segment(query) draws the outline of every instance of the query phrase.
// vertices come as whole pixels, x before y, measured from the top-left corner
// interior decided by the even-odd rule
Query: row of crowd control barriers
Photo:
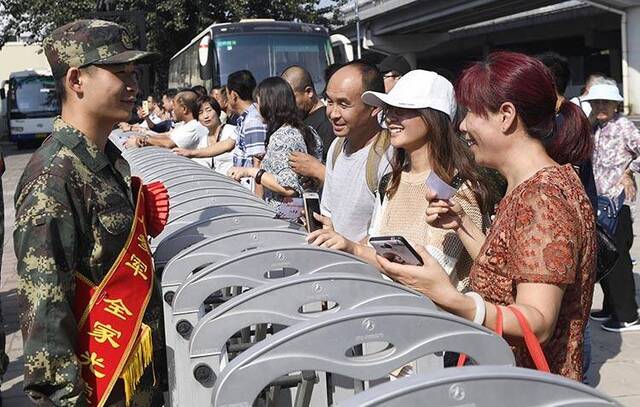
[[[170,216],[164,231],[151,241],[156,271],[161,280],[168,363],[170,406],[413,406],[616,406],[617,402],[587,386],[558,376],[515,367],[513,354],[506,342],[492,331],[439,309],[427,297],[384,278],[374,267],[346,253],[307,245],[305,229],[296,224],[276,218],[274,209],[233,180],[161,148],[147,147],[123,152],[133,173],[147,182],[162,180],[170,196]],[[465,353],[474,364],[462,367],[442,368],[443,351]],[[410,372],[397,380],[390,372]]]

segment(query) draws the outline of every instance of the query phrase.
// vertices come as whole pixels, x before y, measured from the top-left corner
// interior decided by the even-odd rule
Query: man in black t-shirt
[[[326,160],[326,155],[329,147],[335,136],[331,124],[326,115],[326,108],[316,93],[311,76],[307,70],[297,65],[293,65],[284,70],[281,76],[289,83],[293,90],[296,99],[296,103],[303,116],[305,124],[311,127],[317,132],[321,139],[323,144],[323,163],[311,156],[312,155],[297,152],[290,155],[290,162],[293,170],[300,175],[315,178],[321,185],[324,181],[324,177],[325,169],[323,164]]]

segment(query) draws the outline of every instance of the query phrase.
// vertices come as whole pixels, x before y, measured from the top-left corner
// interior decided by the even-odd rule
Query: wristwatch
[[[256,184],[260,185],[261,183],[261,179],[263,175],[266,171],[264,169],[260,169],[256,174],[254,178],[256,183]]]

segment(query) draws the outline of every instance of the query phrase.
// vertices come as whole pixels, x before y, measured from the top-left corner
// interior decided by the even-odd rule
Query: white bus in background
[[[55,81],[50,71],[42,70],[25,70],[11,73],[9,79],[3,82],[0,91],[9,132],[9,140],[17,143],[18,149],[31,141],[46,138],[53,129],[53,119],[60,114],[60,108],[55,88]]]
[[[213,87],[225,85],[228,75],[236,71],[246,69],[252,72],[257,82],[267,77],[280,75],[283,70],[292,65],[301,65],[310,72],[317,91],[322,92],[325,84],[325,69],[334,62],[332,45],[327,28],[312,24],[258,19],[260,20],[243,20],[237,23],[229,23],[213,24],[198,35],[185,47],[171,58],[169,72],[169,88],[179,89],[203,84],[209,91]]]

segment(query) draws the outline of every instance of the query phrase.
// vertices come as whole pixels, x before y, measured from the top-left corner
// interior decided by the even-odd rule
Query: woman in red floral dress
[[[447,276],[425,250],[417,248],[425,263],[422,267],[404,266],[377,258],[388,276],[425,294],[445,310],[495,329],[498,306],[513,305],[522,313],[541,344],[552,372],[581,381],[583,334],[591,304],[595,270],[595,227],[593,211],[573,165],[589,157],[593,148],[587,119],[575,105],[564,101],[556,112],[556,95],[551,74],[539,60],[518,53],[497,52],[490,54],[486,62],[474,64],[463,72],[456,86],[457,101],[469,111],[460,125],[478,164],[498,170],[509,183],[506,195],[497,208],[495,220],[487,236],[471,223],[460,206],[429,195],[428,219],[432,225],[456,231],[475,261],[470,276],[472,290],[480,296],[460,294],[450,283]],[[504,312],[504,335],[513,348],[518,366],[534,367],[522,340],[523,333],[514,313]]]

